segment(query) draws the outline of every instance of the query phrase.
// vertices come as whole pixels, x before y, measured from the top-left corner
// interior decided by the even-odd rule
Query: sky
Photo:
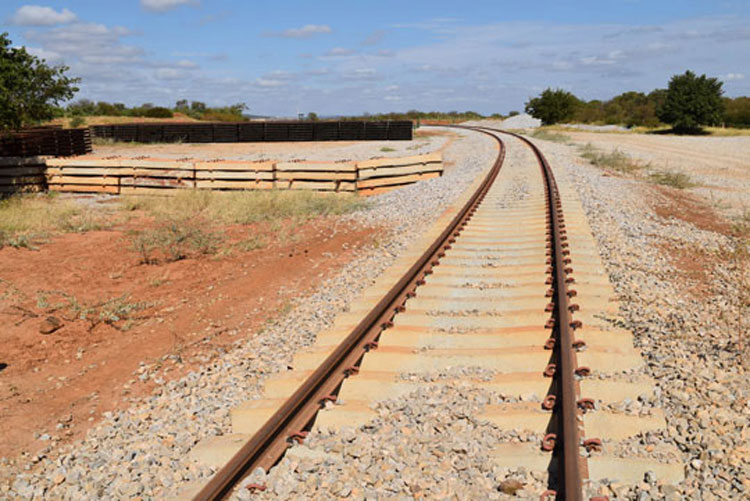
[[[548,87],[567,89],[583,99],[607,99],[628,90],[647,92],[666,86],[671,76],[688,70],[722,79],[726,96],[750,95],[750,0],[537,0],[532,3],[500,0],[397,0],[237,1],[223,0],[96,0],[27,2],[4,0],[0,3],[0,32],[8,32],[15,46],[21,46],[50,63],[70,66],[69,73],[82,79],[77,97],[136,105],[148,102],[172,107],[178,99],[198,100],[214,106],[245,102],[253,115],[293,116],[312,111],[324,116],[410,110],[471,110],[486,114],[523,110],[524,103]]]

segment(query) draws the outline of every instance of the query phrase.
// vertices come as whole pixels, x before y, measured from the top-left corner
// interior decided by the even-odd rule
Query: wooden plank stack
[[[441,176],[443,170],[441,153],[437,153],[401,158],[388,158],[374,159],[357,163],[358,176],[357,181],[357,192],[363,195],[372,195],[385,192],[412,183]]]
[[[442,176],[442,161],[440,152],[431,154],[400,158],[383,158],[357,162],[316,162],[300,161],[282,162],[264,161],[168,159],[146,158],[97,157],[53,158],[47,160],[46,183],[51,191],[102,193],[127,195],[150,194],[168,195],[179,189],[241,190],[258,189],[303,189],[333,192],[357,192],[364,195],[377,194],[422,180]],[[36,177],[28,182],[45,181],[36,170]],[[22,166],[18,166],[17,174],[22,175]]]
[[[281,162],[276,164],[276,189],[306,189],[322,191],[341,191],[352,192],[356,190],[357,171],[356,164],[348,162]]]
[[[194,164],[196,182],[195,187],[202,189],[223,189],[237,190],[260,189],[270,189],[274,187],[274,162],[228,161],[198,162]]]

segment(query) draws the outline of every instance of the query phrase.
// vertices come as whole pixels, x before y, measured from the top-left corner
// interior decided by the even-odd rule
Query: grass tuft
[[[591,145],[591,143],[587,143],[586,145],[580,148],[580,156],[588,161],[595,166],[627,174],[631,174],[649,166],[640,163],[618,149],[616,149],[608,153],[599,150]]]
[[[568,143],[571,141],[571,137],[564,134],[553,132],[543,129],[537,129],[530,135],[534,138],[553,142],[560,143]]]
[[[656,171],[649,174],[649,180],[656,184],[663,185],[678,189],[685,189],[697,186],[686,173],[678,172],[667,170],[663,171]]]
[[[130,241],[131,249],[139,253],[143,264],[155,264],[162,260],[169,262],[178,261],[194,255],[200,255],[215,254],[222,240],[221,236],[217,233],[206,230],[207,224],[199,218],[178,218],[170,220],[162,221],[152,228],[129,232],[127,236]]]

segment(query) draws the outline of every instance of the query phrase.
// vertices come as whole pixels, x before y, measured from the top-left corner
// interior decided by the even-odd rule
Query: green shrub
[[[581,105],[581,101],[571,93],[561,89],[554,89],[548,88],[538,97],[529,100],[525,106],[525,111],[534,117],[541,120],[544,125],[549,125],[570,120],[573,116],[577,108]]]
[[[170,109],[163,107],[154,107],[146,110],[143,114],[144,117],[153,118],[171,118],[175,115],[173,113]]]
[[[86,120],[81,116],[75,116],[70,120],[70,124],[69,122],[71,128],[77,128],[82,126],[86,124]]]

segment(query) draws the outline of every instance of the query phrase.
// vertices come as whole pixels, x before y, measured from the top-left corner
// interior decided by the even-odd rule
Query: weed
[[[393,152],[397,151],[393,148],[389,147],[383,147],[379,149],[381,150],[379,151],[384,152]]]
[[[631,175],[641,169],[648,167],[648,164],[644,165],[639,162],[634,160],[629,156],[618,149],[616,149],[608,153],[603,152],[592,146],[589,142],[579,150],[581,157],[589,161],[592,165]]]
[[[259,235],[254,235],[247,239],[241,241],[236,244],[236,247],[243,251],[247,252],[263,248],[267,245],[267,241],[263,236]]]
[[[572,141],[571,137],[563,134],[553,132],[543,129],[537,129],[532,133],[532,137],[543,140],[559,143],[568,143]]]
[[[149,286],[156,288],[161,286],[169,281],[167,275],[163,275],[165,276],[157,277],[151,277],[148,281]]]
[[[160,222],[154,228],[132,231],[127,234],[131,244],[131,249],[139,253],[143,264],[154,264],[159,262],[159,256],[168,262],[181,260],[195,254],[216,254],[221,237],[216,233],[205,230],[201,220],[183,218]]]
[[[154,305],[152,303],[142,302],[130,302],[130,296],[126,294],[96,303],[82,303],[76,297],[60,291],[38,291],[37,296],[37,306],[48,313],[59,312],[62,317],[69,321],[82,320],[89,322],[89,330],[92,330],[102,323],[109,325],[119,330],[128,330],[138,318],[134,315]],[[62,300],[54,303],[49,299],[54,296]]]
[[[678,189],[684,189],[696,186],[696,184],[691,180],[690,176],[684,173],[668,170],[661,171],[656,171],[649,174],[649,180],[654,183],[671,187]]]

